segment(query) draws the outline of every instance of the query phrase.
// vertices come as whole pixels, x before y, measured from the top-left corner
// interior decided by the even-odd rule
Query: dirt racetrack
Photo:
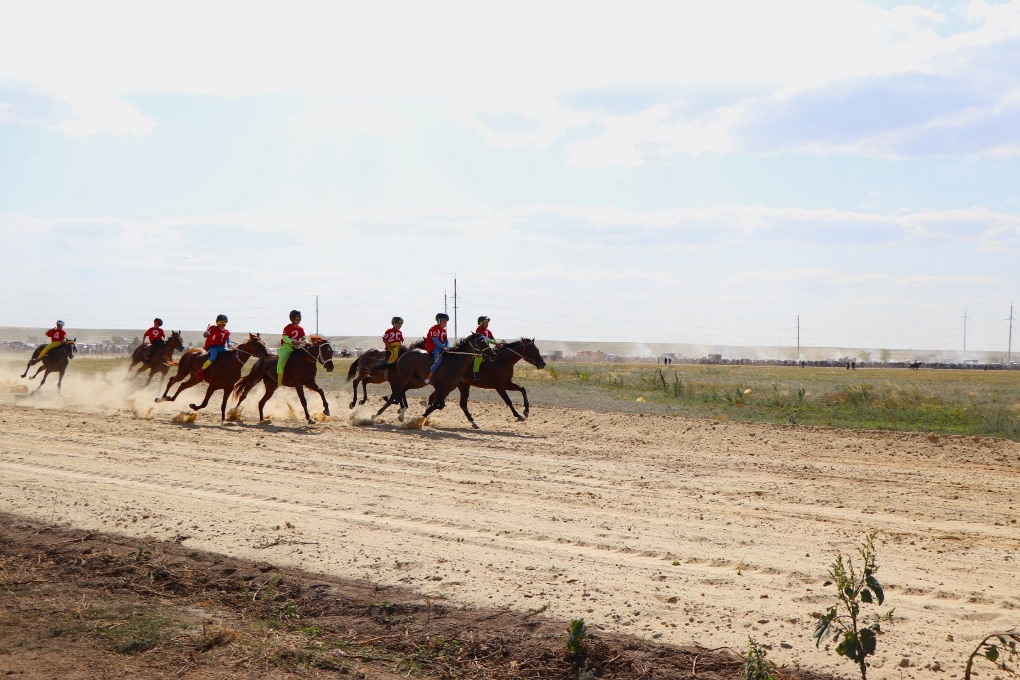
[[[502,404],[472,403],[482,430],[471,430],[454,404],[420,429],[400,429],[393,414],[373,426],[349,417],[344,395],[331,394],[334,415],[310,427],[278,405],[275,424],[256,425],[250,407],[239,423],[222,426],[211,408],[192,423],[171,422],[184,404],[152,404],[153,388],[143,393],[67,391],[64,396],[24,397],[14,392],[15,380],[4,377],[0,416],[0,510],[55,525],[178,541],[190,548],[416,590],[433,599],[488,608],[537,611],[568,621],[579,616],[606,629],[672,644],[746,649],[749,635],[770,646],[773,661],[853,677],[856,667],[813,643],[814,616],[836,601],[826,573],[837,552],[853,554],[867,531],[878,531],[879,579],[895,612],[879,641],[871,678],[960,678],[966,658],[985,634],[1009,629],[1020,623],[1020,586],[1018,513],[1020,444],[999,440],[753,425],[533,404],[529,421],[513,423]]]

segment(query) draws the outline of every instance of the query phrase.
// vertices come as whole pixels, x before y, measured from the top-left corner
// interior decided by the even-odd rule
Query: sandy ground
[[[814,645],[814,616],[835,601],[826,573],[837,552],[853,553],[867,531],[877,530],[881,582],[895,614],[881,639],[870,676],[896,678],[961,677],[966,658],[983,636],[1020,623],[1017,506],[1020,499],[1020,444],[996,440],[766,426],[534,405],[526,423],[513,422],[504,406],[490,403],[472,405],[481,430],[471,430],[455,406],[439,414],[421,429],[400,429],[394,414],[375,425],[366,425],[367,406],[350,419],[345,394],[330,394],[335,414],[308,428],[279,397],[273,401],[274,424],[258,426],[251,406],[239,423],[221,426],[214,410],[204,411],[193,424],[172,422],[184,404],[152,404],[157,389],[139,390],[114,378],[66,378],[63,395],[22,396],[12,367],[0,371],[0,510],[63,525],[182,541],[186,546],[346,577],[404,586],[450,602],[534,611],[672,643],[746,649],[749,635],[771,646],[770,659],[854,677],[855,667]]]

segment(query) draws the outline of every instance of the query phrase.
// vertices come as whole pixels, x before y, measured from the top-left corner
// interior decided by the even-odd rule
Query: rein
[[[316,351],[315,355],[308,350],[307,346],[298,348],[310,357],[317,363],[325,366],[325,361],[323,361],[321,357],[322,351],[322,347],[330,344],[329,342],[326,342],[315,345],[317,351]]]

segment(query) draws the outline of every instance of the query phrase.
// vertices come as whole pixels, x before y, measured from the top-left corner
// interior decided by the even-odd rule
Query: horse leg
[[[327,400],[323,389],[319,387],[314,379],[309,382],[305,386],[317,392],[320,396],[322,400],[324,412],[324,415],[329,416],[329,405]]]
[[[203,401],[199,406],[193,403],[189,404],[189,407],[193,410],[200,410],[206,407],[210,401],[211,395],[219,388],[217,388],[210,384],[207,389],[205,397]],[[178,394],[181,393],[179,389]]]
[[[260,422],[264,422],[264,407],[275,392],[277,388],[277,382],[275,378],[265,378],[263,382],[265,389],[265,393],[263,397],[259,402],[258,409],[259,407],[259,416]]]
[[[35,390],[32,392],[38,392],[45,383],[47,378],[49,374],[49,371],[46,371],[43,376],[42,380]],[[38,371],[31,377],[33,379],[38,375],[39,371]]]
[[[295,388],[306,417],[306,421],[310,424],[314,424],[315,421],[311,417],[308,410],[307,402],[302,385],[299,383],[295,383]]]
[[[357,388],[360,381],[360,377],[356,377],[353,382],[353,397],[351,402],[348,409],[353,409],[357,402]]]
[[[458,386],[460,394],[460,406],[473,428],[478,429],[478,426],[469,411],[467,406],[469,393],[471,385],[461,382]]]
[[[223,395],[221,405],[221,425],[225,425],[226,421],[226,408],[229,398],[230,394],[230,390],[224,387],[223,391]]]
[[[500,395],[506,404],[510,409],[514,416],[518,421],[523,421],[524,417],[519,414],[516,410],[514,406],[505,389],[501,387],[502,388],[496,388],[497,393]]]
[[[45,370],[45,366],[40,366],[38,370],[28,379],[33,380],[39,375],[39,373]],[[44,374],[43,382],[45,382],[45,378],[46,376]]]
[[[370,380],[362,379],[361,385],[362,383],[363,396],[360,402],[363,406],[368,400],[367,389],[367,385]],[[356,387],[355,392],[356,394]]]
[[[504,389],[507,391],[519,391],[522,395],[524,407],[523,412],[524,418],[528,418],[530,407],[526,389],[522,386],[510,381]],[[504,398],[509,402],[508,396]]]
[[[66,368],[65,366],[65,368],[60,370],[58,374],[58,395],[59,395],[61,391],[62,381]]]
[[[22,378],[26,377],[29,370],[32,365],[32,360],[30,359],[26,366],[26,368],[24,372],[20,377]]]

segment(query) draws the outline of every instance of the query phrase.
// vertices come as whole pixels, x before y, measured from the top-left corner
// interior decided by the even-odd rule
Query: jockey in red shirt
[[[284,370],[287,362],[292,353],[300,344],[306,340],[306,335],[304,329],[299,325],[302,317],[301,312],[297,310],[292,310],[289,315],[290,323],[284,327],[278,356],[277,371],[277,378],[278,386],[282,386]]]
[[[497,344],[492,333],[488,328],[490,318],[486,316],[480,316],[478,319],[478,327],[475,333],[486,337],[489,344]],[[472,370],[474,379],[478,381],[480,368],[483,361],[483,356],[479,355],[474,358]]]
[[[159,318],[153,319],[153,326],[144,333],[142,342],[142,346],[146,347],[146,340],[148,340],[149,349],[145,356],[143,363],[148,364],[155,352],[166,344],[165,333],[161,328],[163,321]]]
[[[227,344],[229,343],[230,331],[225,327],[228,321],[227,315],[219,314],[214,325],[210,325],[203,334],[206,339],[204,348],[208,353],[208,357],[197,373],[197,377],[200,381],[204,379],[204,372],[215,360],[220,353],[226,350]]]
[[[384,332],[382,339],[384,343],[384,347],[389,351],[388,363],[395,363],[404,339],[401,329],[403,322],[402,317],[394,316],[391,321],[392,327]]]
[[[50,342],[42,349],[36,358],[30,361],[29,366],[41,360],[51,350],[66,342],[67,333],[63,329],[65,321],[57,320],[54,328],[45,331],[45,335],[50,338]]]
[[[449,342],[446,329],[449,317],[446,313],[440,313],[436,315],[436,325],[430,328],[426,336],[426,351],[430,352],[433,356],[433,362],[428,377],[424,380],[425,384],[430,384],[433,375],[442,362],[442,354],[449,346]]]

